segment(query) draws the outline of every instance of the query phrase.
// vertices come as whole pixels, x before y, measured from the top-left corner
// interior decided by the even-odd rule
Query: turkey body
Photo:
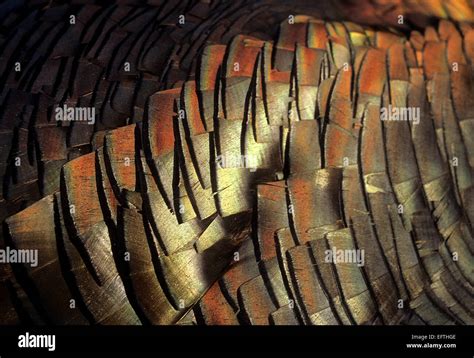
[[[292,10],[277,2],[188,2],[170,2],[148,7],[79,5],[15,9],[3,17],[4,27],[21,29],[5,36],[2,68],[20,66],[20,71],[2,75],[2,151],[4,232],[0,249],[38,253],[37,266],[27,262],[0,266],[0,318],[5,325],[26,322],[38,324],[256,324],[472,324],[474,320],[472,236],[474,143],[472,139],[474,120],[473,79],[474,35],[472,7],[466,2],[447,2],[443,8],[435,1],[425,9],[396,0],[389,8],[363,2],[357,6],[347,1],[309,5],[301,1]],[[62,106],[95,108],[95,122],[55,122],[54,109]],[[403,21],[419,14],[431,19],[427,24]]]

